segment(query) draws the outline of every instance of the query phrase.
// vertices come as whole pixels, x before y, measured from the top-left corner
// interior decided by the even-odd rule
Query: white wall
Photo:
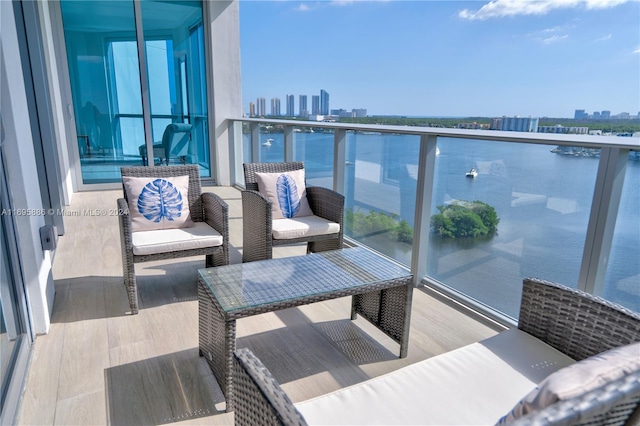
[[[205,22],[209,23],[208,27],[211,43],[211,48],[208,58],[208,68],[209,80],[214,85],[209,87],[209,112],[210,127],[214,131],[209,133],[212,138],[216,175],[216,184],[221,185],[231,185],[230,137],[228,117],[242,118],[241,73],[240,58],[239,10],[238,1],[228,1],[210,0],[206,2],[205,15]]]
[[[61,24],[59,9],[59,3],[55,4],[48,2],[38,2],[39,17],[43,36],[43,47],[47,68],[51,101],[51,107],[56,135],[56,141],[63,142],[57,144],[57,150],[59,162],[58,167],[61,172],[63,200],[65,205],[70,205],[74,189],[74,184],[71,171],[69,150],[66,141],[72,136],[75,141],[75,135],[68,135],[68,129],[67,122],[72,121],[71,112],[65,108],[63,89],[64,85],[60,84],[61,79],[68,78],[68,73],[59,73],[59,69],[66,69],[66,57],[56,57],[55,44],[63,42],[55,38],[52,28]],[[71,123],[75,127],[75,123]]]
[[[20,59],[13,6],[12,2],[0,1],[0,26],[2,30],[2,36],[0,40],[0,94],[0,110],[5,138],[6,169],[10,191],[10,198],[14,209],[32,209],[30,214],[16,215],[15,220],[21,264],[30,312],[30,320],[36,334],[48,333],[50,325],[50,317],[55,293],[51,271],[51,260],[49,252],[42,252],[39,230],[45,223],[37,173],[24,80]]]

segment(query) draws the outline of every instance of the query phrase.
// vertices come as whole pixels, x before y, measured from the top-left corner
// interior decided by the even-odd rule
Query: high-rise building
[[[249,107],[249,116],[251,117],[255,117],[255,106],[254,102],[250,102]]]
[[[309,113],[309,111],[307,105],[307,95],[299,95],[299,116],[302,117],[308,117]]]
[[[363,117],[367,117],[367,109],[361,108],[355,108],[357,109],[352,109],[353,115],[355,117],[359,118]]]
[[[325,90],[321,90],[320,93],[320,114],[323,115],[329,115],[329,94]]]
[[[606,110],[602,110],[604,111],[601,111],[600,118],[603,119],[610,119],[611,117],[611,111]]]
[[[492,130],[500,130],[502,125],[502,119],[500,118],[492,118],[490,124],[489,129]]]
[[[534,132],[538,131],[539,118],[523,117],[508,117],[504,116],[506,117],[502,117],[499,130],[506,131]]]
[[[290,94],[286,95],[286,115],[287,117],[291,117],[295,116],[294,101],[294,95],[288,95]]]
[[[588,119],[589,115],[584,109],[576,109],[574,115],[574,119],[580,120],[587,119]]]
[[[266,100],[264,97],[261,97],[257,98],[257,115],[258,117],[262,117],[266,116]]]
[[[272,98],[271,101],[271,115],[274,116],[281,116],[281,105],[280,98]]]
[[[312,95],[312,115],[320,115],[320,96],[316,95]]]

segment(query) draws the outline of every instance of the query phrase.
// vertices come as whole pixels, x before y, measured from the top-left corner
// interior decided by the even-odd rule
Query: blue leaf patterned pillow
[[[190,216],[188,197],[188,176],[177,176],[179,177],[160,178],[122,177],[127,195],[133,232],[141,231],[189,227],[194,226]]]
[[[300,217],[313,215],[306,196],[305,176],[304,169],[282,173],[256,173],[256,179],[258,184],[259,192],[272,201],[272,218],[276,219]]]

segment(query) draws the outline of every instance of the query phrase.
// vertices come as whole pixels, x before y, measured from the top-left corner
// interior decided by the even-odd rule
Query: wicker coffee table
[[[298,256],[208,268],[199,270],[198,289],[199,313],[199,354],[205,357],[217,380],[226,398],[226,411],[233,411],[233,353],[236,348],[236,319],[346,296],[353,296],[351,318],[359,314],[400,344],[400,358],[405,357],[407,352],[412,295],[412,275],[404,268],[372,252],[359,247]]]

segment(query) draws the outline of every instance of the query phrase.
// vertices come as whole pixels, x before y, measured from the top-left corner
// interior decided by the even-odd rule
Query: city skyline
[[[496,0],[491,2],[395,1],[343,1],[314,2],[272,1],[240,1],[240,11],[242,55],[243,109],[248,113],[248,104],[261,96],[268,98],[281,97],[288,93],[312,95],[324,89],[331,94],[331,109],[367,108],[369,115],[441,116],[519,116],[573,117],[575,110],[597,111],[603,109],[637,115],[640,109],[640,2],[627,0],[540,1]],[[273,33],[273,28],[284,28],[288,32],[302,35],[282,40]]]
[[[313,95],[316,99],[315,112],[307,110],[307,95],[300,94],[297,109],[295,106],[295,95],[291,94],[285,95],[286,113],[283,114],[279,109],[280,98],[277,96],[271,99],[272,107],[270,115],[264,108],[262,114],[260,114],[260,108],[256,109],[257,105],[264,101],[264,97],[258,97],[256,102],[250,100],[244,112],[247,116],[281,116],[296,117],[312,115],[334,115],[331,111],[341,110],[346,111],[350,110],[354,111],[366,111],[366,108],[330,108],[328,101],[329,94],[325,91],[321,90],[320,95]],[[597,120],[620,119],[640,119],[640,110],[637,114],[624,111],[618,113],[614,113],[610,110],[595,110],[591,113],[583,109],[574,109],[573,116],[569,115],[563,117],[546,115],[538,116],[538,118],[572,118],[578,120]],[[324,92],[327,98],[327,104],[326,106],[328,113],[321,112],[320,100]],[[479,116],[452,116],[453,118],[480,117],[511,118],[512,116],[501,114],[503,115]],[[274,111],[274,104],[277,100],[278,110]],[[516,114],[513,117],[526,117],[526,115]],[[387,115],[385,114],[378,114],[381,116]]]

